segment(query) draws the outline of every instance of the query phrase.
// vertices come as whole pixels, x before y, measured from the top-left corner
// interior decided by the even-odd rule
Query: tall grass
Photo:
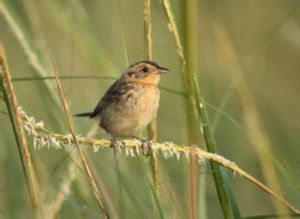
[[[271,148],[271,144],[264,129],[256,106],[255,101],[250,91],[246,81],[242,78],[236,82],[236,86],[241,99],[241,101],[245,111],[245,122],[247,126],[250,133],[252,139],[254,139],[254,143],[255,149],[260,160],[263,170],[265,176],[267,181],[271,188],[275,191],[281,196],[283,196],[281,186],[277,180],[278,178],[274,162],[273,155]],[[215,23],[216,35],[218,38],[219,43],[225,62],[230,69],[230,72],[236,72],[240,73],[242,71],[238,64],[238,60],[232,47],[230,40],[223,27]],[[286,215],[287,213],[286,209],[274,202],[278,215]],[[233,78],[237,77],[237,75],[232,75]]]
[[[0,119],[1,135],[0,161],[3,171],[0,180],[0,218],[20,218],[24,217],[47,218],[217,218],[264,217],[298,217],[299,196],[293,189],[298,186],[298,149],[292,146],[298,146],[298,108],[297,93],[299,92],[297,60],[299,52],[282,32],[281,28],[289,20],[297,23],[297,3],[273,0],[267,11],[261,11],[266,5],[262,2],[170,1],[72,1],[2,1],[0,3],[0,37],[4,42],[11,72],[1,52],[1,90]],[[150,173],[148,164],[150,160],[139,154],[141,142],[129,140],[121,142],[121,153],[117,170],[110,142],[100,130],[93,139],[84,135],[91,126],[91,121],[71,119],[70,114],[92,109],[107,88],[131,62],[141,60],[145,57],[171,69],[170,73],[162,78],[160,110],[151,127],[150,135],[153,141],[152,169]],[[56,57],[60,71],[59,77],[52,74],[51,56]],[[24,112],[28,112],[32,117],[27,117]],[[289,29],[291,35],[297,31]],[[62,100],[62,110],[58,94]],[[59,86],[58,92],[54,78]],[[60,80],[64,80],[63,89]],[[22,105],[23,111],[17,109]],[[22,131],[25,126],[27,134]],[[294,107],[288,107],[292,102]],[[11,130],[12,124],[15,136]]]
[[[150,0],[145,0],[144,3],[144,18],[145,40],[146,44],[145,46],[146,60],[154,61],[153,60],[153,46],[152,25],[152,19],[151,15],[152,11],[152,1]],[[156,186],[156,185],[159,181],[159,172],[158,174],[159,167],[159,163],[158,158],[155,153],[151,153],[151,166],[153,182],[154,186],[155,196],[156,198],[158,195],[158,190]],[[148,128],[149,130],[149,136],[151,140],[154,144],[157,140],[158,135],[157,124],[157,116],[155,115],[151,123]]]
[[[73,141],[75,144],[79,152],[80,157],[87,175],[92,188],[93,193],[96,199],[100,209],[103,214],[105,218],[109,218],[109,214],[107,210],[105,208],[100,191],[96,183],[95,177],[91,170],[91,169],[88,163],[87,164],[87,159],[83,151],[80,146],[77,138],[76,135],[70,111],[66,98],[66,94],[64,88],[63,88],[61,83],[59,80],[58,71],[56,65],[54,61],[55,75],[56,79],[60,97],[61,99],[62,105],[67,118],[67,123],[71,133],[73,137]]]
[[[187,51],[188,63],[186,60],[179,34],[169,0],[164,0],[163,5],[176,42],[177,50],[179,56],[181,60],[183,76],[187,87],[189,104],[188,107],[190,110],[189,114],[191,127],[190,134],[191,132],[190,138],[191,144],[194,144],[196,140],[196,134],[195,130],[197,130],[203,135],[208,151],[215,153],[216,149],[215,141],[211,131],[208,115],[206,110],[206,106],[198,85],[194,58],[195,54],[194,46],[193,42],[196,31],[192,31],[195,27],[187,28]],[[226,188],[226,183],[225,183],[219,166],[212,162],[211,166],[221,206],[222,206],[223,212],[226,218],[234,218],[234,212],[228,192],[228,188]],[[191,198],[191,218],[198,218],[198,197],[196,196],[198,193],[198,180],[196,175],[191,181],[191,192],[190,190]],[[198,171],[194,163],[191,163],[190,174]],[[194,17],[187,15],[189,23],[193,21]],[[195,9],[197,5],[193,4],[190,6]]]
[[[34,215],[39,218],[43,216],[42,209],[39,209],[40,196],[39,191],[39,186],[37,182],[35,172],[32,161],[30,149],[28,144],[26,135],[24,130],[23,121],[19,111],[19,107],[13,84],[12,85],[11,75],[9,71],[8,65],[5,52],[3,47],[0,43],[0,58],[1,76],[0,80],[1,84],[1,89],[8,113],[10,120],[14,133],[22,166],[25,177],[29,195],[31,202]]]

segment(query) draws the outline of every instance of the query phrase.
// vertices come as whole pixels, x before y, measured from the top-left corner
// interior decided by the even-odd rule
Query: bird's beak
[[[166,68],[159,66],[158,68],[160,73],[162,74],[165,73],[169,72],[169,70],[170,69]]]

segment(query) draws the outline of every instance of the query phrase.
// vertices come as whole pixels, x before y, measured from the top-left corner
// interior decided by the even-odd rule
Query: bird
[[[137,62],[131,65],[121,74],[120,78],[113,83],[100,100],[92,112],[81,113],[74,115],[78,117],[88,117],[91,119],[95,119],[99,126],[107,133],[109,138],[113,140],[119,138],[129,137],[141,139],[138,137],[151,121],[157,112],[160,98],[160,91],[158,85],[162,74],[169,72],[168,68],[163,67],[152,61],[146,60]]]

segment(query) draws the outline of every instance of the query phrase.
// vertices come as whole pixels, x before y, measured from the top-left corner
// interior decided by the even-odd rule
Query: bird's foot
[[[134,137],[134,139],[139,140],[141,142],[141,146],[143,155],[145,155],[147,157],[153,153],[152,142],[152,140],[150,140],[143,138]]]
[[[111,146],[113,147],[114,151],[114,156],[117,163],[119,162],[119,157],[121,153],[121,148],[120,144],[117,140],[116,138],[112,138],[111,141]]]

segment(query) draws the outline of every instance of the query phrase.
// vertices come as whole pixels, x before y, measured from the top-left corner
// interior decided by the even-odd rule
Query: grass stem
[[[145,31],[146,51],[146,59],[149,60],[153,60],[153,48],[152,25],[151,10],[152,0],[144,0],[144,27]],[[157,157],[153,152],[151,155],[151,164],[152,176],[154,187],[154,192],[156,193],[156,197],[158,197],[158,191],[155,185],[156,185],[159,179],[158,175],[159,162]],[[155,142],[157,141],[157,122],[156,115],[155,115],[150,125],[149,126],[149,134],[152,141]]]
[[[106,218],[110,218],[110,215],[105,206],[102,199],[102,196],[97,185],[95,178],[88,163],[85,155],[83,150],[80,147],[79,142],[76,136],[74,127],[69,108],[65,91],[58,77],[58,71],[54,59],[53,61],[54,65],[54,69],[56,80],[63,109],[66,115],[69,129],[70,130],[75,144],[77,148],[80,155],[83,166],[87,175],[92,188],[92,191],[96,199],[101,212],[104,216]]]
[[[202,123],[201,127],[199,127],[200,131],[204,130],[203,131],[203,136],[206,143],[207,150],[212,153],[216,153],[216,145],[210,128],[208,114],[207,115],[206,105],[203,98],[197,85],[197,78],[195,72],[187,72],[191,69],[187,69],[186,59],[184,53],[183,48],[173,13],[171,7],[169,0],[163,0],[162,2],[164,10],[168,20],[169,24],[168,24],[174,37],[178,53],[181,63],[184,81],[188,90],[188,98],[190,102],[193,107],[193,112],[198,116]],[[223,212],[224,216],[227,218],[234,218],[234,212],[233,207],[230,201],[229,195],[225,187],[225,183],[222,175],[221,170],[219,165],[211,161],[211,168],[213,171],[213,175],[219,199]]]
[[[33,166],[29,147],[24,129],[23,121],[19,111],[19,107],[17,99],[11,79],[11,75],[9,69],[4,48],[0,43],[0,57],[1,77],[1,85],[10,119],[11,123],[13,127],[15,138],[17,142],[18,150],[22,165],[27,185],[32,206],[35,211],[38,209],[39,198],[38,197],[38,190],[39,190]],[[39,217],[37,212],[35,212],[35,217]]]
[[[179,159],[184,156],[189,162],[192,159],[197,159],[200,165],[204,160],[208,160],[213,162],[217,165],[221,165],[234,173],[234,177],[237,174],[245,179],[285,206],[292,212],[296,214],[300,214],[300,210],[295,207],[284,198],[273,191],[261,182],[242,169],[237,165],[233,162],[217,154],[209,152],[203,150],[198,147],[194,147],[182,145],[177,145],[171,142],[161,143],[153,143],[153,151],[156,153],[162,153],[165,158],[170,158],[175,157]],[[34,130],[28,130],[28,134],[37,133],[39,136],[32,136],[40,139],[44,137],[43,144],[48,145],[45,141],[48,139],[53,139],[53,141],[57,143],[52,147],[57,148],[62,148],[63,145],[76,144],[72,135],[63,135],[52,132],[40,125],[34,124],[33,125],[29,118],[23,110],[22,115],[26,128],[30,125],[30,128]],[[95,139],[76,136],[76,140],[78,144],[90,146],[92,149],[93,147],[95,151],[99,151],[99,148],[112,148],[111,140],[105,139]],[[124,150],[126,155],[135,155],[139,155],[139,153],[143,143],[135,139],[124,139],[119,142],[121,150]],[[43,145],[40,146],[36,145],[37,148],[43,148]],[[50,146],[53,143],[49,143]]]

